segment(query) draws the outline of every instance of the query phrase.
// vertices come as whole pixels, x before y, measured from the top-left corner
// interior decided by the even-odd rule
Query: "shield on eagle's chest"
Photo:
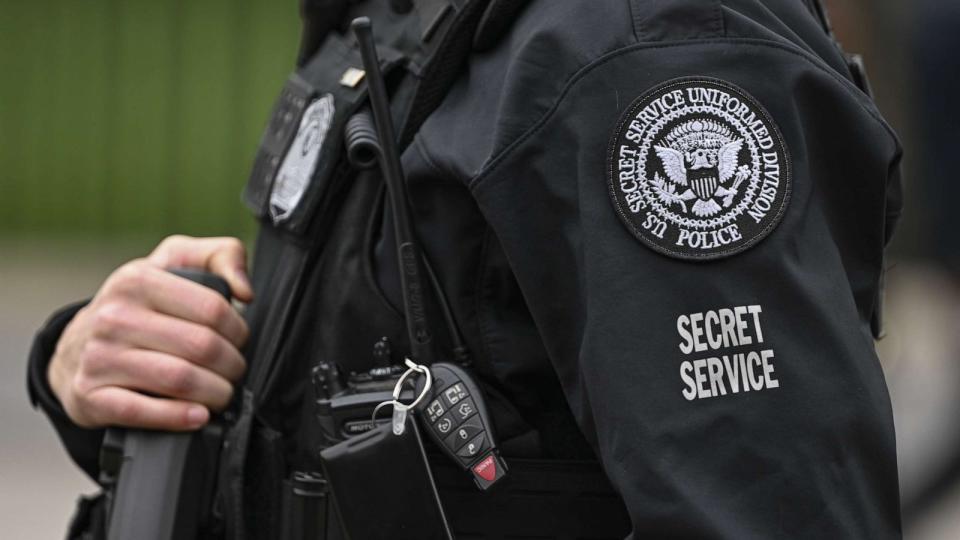
[[[691,188],[698,198],[706,201],[711,199],[716,192],[719,186],[719,182],[715,169],[711,175],[698,178],[690,179]]]

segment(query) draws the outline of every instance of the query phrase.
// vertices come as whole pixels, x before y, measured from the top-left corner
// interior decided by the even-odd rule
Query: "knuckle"
[[[140,266],[136,260],[133,260],[125,264],[115,271],[113,276],[119,283],[126,283],[137,280],[141,270]]]
[[[191,237],[181,234],[175,234],[166,237],[159,243],[150,256],[150,259],[158,263],[162,266],[176,265],[177,254],[183,250],[193,239]]]
[[[236,370],[232,380],[239,381],[245,374],[247,370],[248,366],[245,360],[241,355],[237,364]]]
[[[166,237],[162,240],[158,246],[158,249],[168,249],[183,243],[189,240],[188,236],[181,234],[175,234]]]
[[[123,425],[133,425],[137,423],[140,416],[139,411],[135,404],[132,400],[124,399],[110,403],[106,416],[115,419],[116,423]]]
[[[205,327],[201,327],[192,333],[194,334],[188,339],[189,346],[191,350],[193,358],[206,362],[210,362],[218,356],[219,352],[219,342],[214,332]]]
[[[232,400],[234,392],[233,386],[228,384],[225,388],[217,392],[217,395],[212,399],[210,404],[215,411],[220,411],[226,408]]]
[[[89,376],[83,373],[77,373],[71,380],[69,386],[69,394],[71,397],[71,402],[76,406],[84,407],[88,405],[87,397],[89,393],[94,387],[93,382]]]
[[[211,327],[215,327],[225,320],[229,314],[229,305],[221,298],[211,294],[205,296],[199,306],[202,319],[204,324]]]
[[[96,427],[98,424],[96,415],[91,413],[83,404],[80,398],[76,397],[69,397],[63,401],[64,410],[69,418],[79,427],[88,428]]]
[[[100,339],[90,339],[83,344],[82,350],[80,355],[79,372],[92,375],[110,369],[111,365],[112,354],[108,345]]]
[[[130,310],[121,302],[107,302],[98,306],[91,315],[93,335],[97,337],[108,338],[115,334],[116,330],[124,326],[130,315]]]
[[[240,343],[242,344],[246,343],[249,337],[250,333],[249,327],[245,320],[241,319],[240,329],[239,333]]]
[[[102,426],[114,422],[113,411],[105,404],[94,398],[93,388],[72,392],[63,403],[64,409],[70,419],[80,427],[91,428]],[[78,381],[75,385],[86,386],[84,382]]]
[[[108,280],[107,289],[108,293],[122,294],[140,290],[145,286],[146,269],[141,260],[135,260],[124,265],[115,271]]]
[[[195,386],[195,376],[193,371],[189,366],[183,365],[177,365],[169,367],[162,376],[162,385],[169,395],[180,397],[190,395]]]
[[[247,368],[246,363],[242,356],[237,352],[235,353],[231,351],[221,360],[215,368],[216,372],[230,383],[235,383],[240,381],[245,373]]]
[[[237,238],[233,237],[226,237],[223,242],[224,242],[224,247],[228,250],[241,253],[245,251],[245,247],[242,241]]]

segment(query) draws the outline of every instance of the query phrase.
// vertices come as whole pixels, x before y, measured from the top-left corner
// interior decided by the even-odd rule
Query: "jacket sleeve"
[[[868,99],[844,74],[803,48],[786,40],[720,35],[716,37],[640,42],[604,54],[570,76],[547,112],[481,166],[468,185],[503,246],[580,427],[593,444],[611,480],[628,507],[636,538],[897,538],[900,534],[897,469],[891,406],[869,328],[883,267],[889,187],[900,152],[898,142]],[[521,110],[524,96],[517,96],[512,109]]]
[[[43,411],[48,417],[69,454],[73,460],[87,475],[96,480],[98,476],[98,455],[104,432],[100,429],[85,429],[73,424],[49,386],[46,373],[49,363],[61,334],[76,313],[86,305],[88,301],[82,301],[65,307],[52,315],[36,335],[29,355],[27,384],[29,396],[33,406]]]

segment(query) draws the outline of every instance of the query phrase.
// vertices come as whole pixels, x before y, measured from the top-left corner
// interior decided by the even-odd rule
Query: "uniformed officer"
[[[899,142],[867,94],[861,71],[842,54],[813,0],[622,0],[499,2],[419,2],[416,9],[394,20],[439,21],[440,32],[479,9],[487,18],[470,26],[472,50],[438,103],[401,143],[416,228],[479,378],[491,396],[504,451],[524,488],[468,496],[438,480],[456,530],[482,536],[693,538],[898,538],[900,534],[897,470],[890,403],[875,351],[885,246],[899,215]],[[248,431],[237,494],[248,536],[267,535],[275,522],[268,511],[290,471],[315,469],[315,456],[303,437],[302,402],[316,361],[333,358],[345,372],[370,368],[372,347],[386,336],[395,361],[406,351],[392,221],[377,174],[340,166],[342,121],[355,107],[355,80],[345,80],[352,42],[335,32],[307,40],[298,76],[313,87],[300,113],[299,154],[252,178],[245,197],[262,224],[249,285],[242,244],[232,239],[168,238],[146,258],[126,264],[109,277],[93,299],[57,313],[40,333],[30,361],[30,395],[50,417],[75,461],[95,479],[103,426],[118,425],[195,430],[243,388]],[[238,301],[251,302],[242,320],[218,295],[163,271],[175,267],[200,267],[225,277]],[[387,65],[419,68],[383,42]],[[416,104],[397,82],[395,116]],[[330,2],[339,17],[363,7]],[[440,349],[455,350],[450,338],[438,337]]]

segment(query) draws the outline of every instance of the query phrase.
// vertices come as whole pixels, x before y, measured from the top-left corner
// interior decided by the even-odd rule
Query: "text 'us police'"
[[[775,374],[773,350],[760,347],[765,341],[761,323],[762,307],[756,304],[682,315],[677,318],[677,329],[680,339],[679,349],[683,354],[691,358],[681,363],[680,374],[683,384],[682,396],[689,401],[780,387]],[[752,350],[733,352],[729,349],[746,346],[757,346]]]

